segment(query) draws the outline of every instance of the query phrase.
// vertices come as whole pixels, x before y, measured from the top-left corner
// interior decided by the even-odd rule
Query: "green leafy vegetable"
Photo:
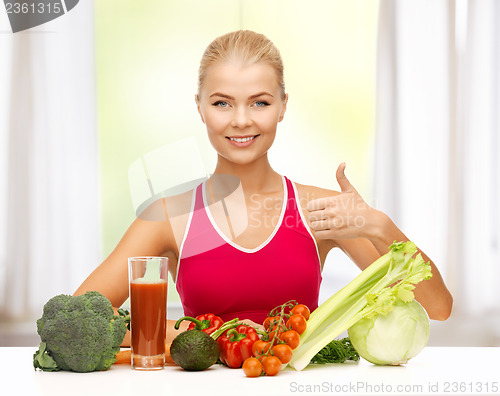
[[[46,349],[46,343],[41,341],[39,348],[33,356],[33,364],[35,369],[40,369],[46,371],[59,371],[61,370],[57,365],[55,361],[48,353]]]
[[[388,253],[382,256],[369,266],[350,283],[327,300],[312,313],[307,324],[307,328],[301,336],[300,344],[294,352],[290,365],[297,370],[301,370],[306,367],[314,356],[326,345],[361,319],[365,317],[372,318],[380,314],[385,315],[392,310],[396,301],[401,300],[405,302],[411,301],[414,297],[413,290],[415,284],[432,276],[430,264],[424,262],[420,254],[413,257],[418,250],[413,242],[399,242],[391,245]]]
[[[321,364],[332,363],[343,363],[347,360],[358,361],[360,357],[356,350],[353,346],[348,336],[339,340],[334,340],[329,343],[324,347],[312,358],[311,363]]]

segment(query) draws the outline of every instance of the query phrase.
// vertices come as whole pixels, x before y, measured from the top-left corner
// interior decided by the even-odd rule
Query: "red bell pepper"
[[[211,313],[200,315],[195,318],[187,316],[181,318],[177,321],[175,329],[178,329],[178,324],[184,320],[188,320],[192,322],[189,324],[188,330],[196,329],[197,330],[201,330],[207,334],[212,334],[216,330],[221,327],[224,322],[221,318]]]
[[[252,353],[252,349],[253,343],[259,339],[259,335],[255,329],[247,325],[240,325],[235,328],[232,328],[224,332],[217,340],[218,343],[221,350],[220,357],[221,362],[231,368],[239,368],[246,359],[253,356]]]

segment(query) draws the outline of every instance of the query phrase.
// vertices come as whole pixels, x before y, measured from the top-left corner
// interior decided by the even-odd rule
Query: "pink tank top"
[[[236,317],[262,323],[271,309],[291,299],[307,305],[311,311],[317,308],[320,284],[322,279],[317,245],[297,204],[295,186],[287,178],[283,176],[284,194],[284,203],[277,226],[269,238],[262,244],[254,249],[243,248],[235,244],[220,231],[205,204],[204,189],[205,184],[200,184],[196,189],[194,204],[190,214],[185,235],[181,245],[176,281],[176,288],[179,293],[185,314],[193,317],[206,313],[214,313],[226,321]]]

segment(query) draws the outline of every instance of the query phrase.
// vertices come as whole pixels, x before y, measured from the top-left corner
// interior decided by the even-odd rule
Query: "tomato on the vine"
[[[288,330],[280,335],[280,339],[283,341],[293,349],[294,349],[299,345],[300,341],[300,335],[294,330]]]
[[[276,317],[268,316],[264,321],[263,325],[266,330],[268,330],[270,327],[272,322],[277,321],[278,319],[278,317]]]
[[[297,304],[290,311],[292,315],[295,314],[299,314],[303,316],[306,320],[306,321],[309,319],[310,315],[310,311],[308,307],[306,305],[302,304]]]
[[[269,332],[274,332],[277,328],[279,332],[283,331],[283,330],[285,326],[285,319],[280,316],[276,316],[274,317],[269,317],[265,320],[269,319],[270,319],[267,323],[265,322],[264,327],[267,324],[266,330]]]
[[[288,320],[286,324],[286,327],[296,331],[299,335],[303,333],[307,327],[307,323],[305,317],[300,314],[293,314]]]
[[[285,344],[278,344],[273,347],[272,350],[273,355],[277,357],[281,362],[282,364],[286,364],[287,363],[292,359],[293,353],[292,349],[289,345]]]
[[[265,353],[269,350],[271,346],[269,342],[262,340],[258,340],[254,342],[252,346],[252,350],[253,356],[257,357]]]
[[[282,365],[281,361],[275,356],[267,356],[267,357],[263,359],[262,364],[265,374],[269,376],[273,376],[277,374],[278,374],[281,369]]]
[[[249,357],[251,358],[248,358],[243,362],[242,367],[244,374],[248,377],[256,377],[260,376],[263,370],[263,368],[262,364],[258,359],[254,357]]]
[[[268,334],[269,338],[269,342],[273,345],[276,345],[278,342],[283,331],[280,328],[279,330],[275,330],[269,333]]]

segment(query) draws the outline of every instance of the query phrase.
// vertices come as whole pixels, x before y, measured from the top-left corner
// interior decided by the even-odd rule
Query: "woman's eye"
[[[213,106],[224,108],[228,107],[230,105],[225,101],[217,101],[213,103]]]
[[[269,106],[269,103],[268,103],[264,101],[257,101],[255,104],[256,107],[264,107]]]

